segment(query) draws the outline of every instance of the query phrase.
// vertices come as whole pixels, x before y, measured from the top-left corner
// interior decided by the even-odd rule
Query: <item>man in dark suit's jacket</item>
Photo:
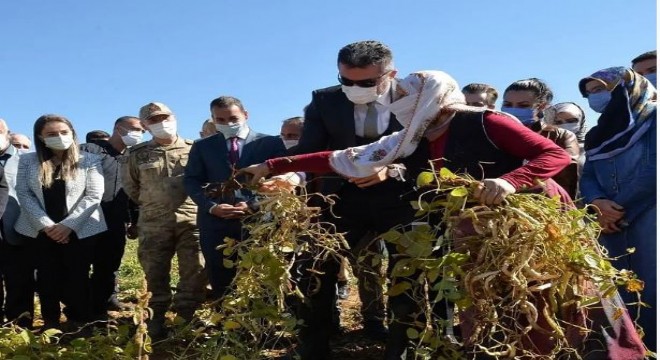
[[[339,79],[341,86],[334,86],[314,91],[311,102],[305,109],[305,124],[301,138],[297,146],[291,149],[293,154],[301,154],[327,150],[340,150],[370,143],[403,128],[389,111],[388,106],[394,100],[396,84],[391,52],[384,44],[374,41],[363,41],[347,45],[341,49],[338,57]],[[340,217],[327,216],[325,220],[334,223],[338,232],[344,232],[350,246],[354,247],[367,235],[384,233],[395,225],[411,223],[415,212],[408,203],[399,196],[411,190],[411,185],[403,180],[401,173],[392,168],[387,168],[376,174],[366,178],[348,180],[339,176],[325,176],[321,178],[320,191],[325,194],[337,194],[339,198],[332,212]],[[330,353],[328,344],[331,333],[337,269],[338,264],[330,262],[324,264],[325,272],[319,292],[311,296],[311,306],[302,305],[298,315],[305,323],[300,332],[301,347],[300,354],[303,359],[327,359]],[[382,319],[380,324],[367,321],[364,328],[371,326],[377,329],[382,326]],[[369,127],[370,115],[375,109],[377,113],[375,127],[373,114]],[[370,286],[380,286],[376,283]]]
[[[222,244],[225,237],[241,240],[242,234],[241,217],[247,213],[248,204],[253,194],[247,191],[238,191],[229,197],[209,198],[202,189],[206,184],[224,182],[231,178],[234,170],[263,162],[268,159],[286,155],[286,150],[280,138],[255,132],[247,127],[247,113],[238,99],[230,97],[221,97],[211,102],[211,108],[214,119],[220,130],[218,134],[196,141],[191,148],[187,165],[185,169],[184,184],[187,193],[198,206],[197,224],[200,230],[200,241],[202,252],[206,261],[206,269],[215,299],[222,297],[235,275],[235,269],[225,268],[222,263],[223,254],[215,248]],[[232,137],[236,140],[239,152],[236,162],[232,164]]]

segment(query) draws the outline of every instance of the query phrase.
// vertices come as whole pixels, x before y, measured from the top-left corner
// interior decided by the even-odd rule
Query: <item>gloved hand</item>
[[[515,187],[505,180],[500,178],[495,178],[491,179],[484,179],[474,192],[474,196],[482,203],[486,205],[496,205],[501,203],[507,196],[515,193],[516,191]]]

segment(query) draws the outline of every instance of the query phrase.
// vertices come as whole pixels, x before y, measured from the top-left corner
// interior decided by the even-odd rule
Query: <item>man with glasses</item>
[[[297,154],[310,153],[325,150],[339,150],[371,143],[386,135],[402,129],[395,117],[388,109],[396,90],[396,70],[393,65],[391,49],[377,41],[361,41],[344,46],[338,53],[338,85],[313,91],[311,103],[305,108],[305,125],[298,146],[291,150]],[[357,271],[358,280],[362,283],[360,288],[365,335],[382,339],[387,337],[387,329],[383,326],[384,309],[380,269],[371,268],[371,262],[368,258],[358,264],[356,260],[363,245],[371,243],[370,252],[381,253],[384,245],[380,241],[373,242],[374,235],[386,232],[395,225],[411,223],[414,213],[409,203],[401,200],[400,195],[409,191],[410,187],[402,178],[401,167],[391,166],[370,177],[346,179],[338,175],[321,177],[320,189],[323,194],[336,194],[339,198],[332,212],[340,217],[333,217],[328,210],[324,220],[335,224],[337,232],[344,232],[347,240],[352,249],[352,262]],[[324,263],[320,291],[310,295],[310,305],[303,304],[299,306],[298,315],[304,322],[299,334],[301,345],[298,352],[302,359],[326,359],[330,356],[329,341],[333,326],[333,310],[335,303],[338,264],[332,260]],[[297,281],[303,292],[315,286],[314,278],[308,274]],[[389,349],[386,351],[401,354],[405,349],[406,338],[402,338],[403,349]],[[388,347],[393,336],[402,336],[398,334],[389,334]]]
[[[124,116],[116,119],[112,134],[108,140],[96,140],[92,143],[82,144],[81,150],[100,155],[102,159],[104,182],[105,188],[101,204],[108,230],[101,235],[103,238],[95,244],[92,278],[92,297],[93,313],[97,319],[107,318],[107,310],[121,310],[127,307],[117,300],[117,277],[118,271],[124,251],[126,240],[127,229],[135,220],[131,219],[133,212],[129,211],[129,207],[135,208],[134,204],[130,206],[128,197],[122,188],[120,178],[120,161],[126,151],[127,147],[134,146],[142,141],[144,130],[138,118],[131,116]]]

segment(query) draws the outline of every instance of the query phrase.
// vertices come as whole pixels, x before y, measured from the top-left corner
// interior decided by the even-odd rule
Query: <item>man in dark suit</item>
[[[391,50],[385,45],[376,41],[361,41],[344,46],[338,53],[339,85],[313,91],[311,103],[305,108],[305,126],[298,146],[292,149],[297,155],[325,150],[339,150],[370,143],[403,128],[389,111],[388,106],[394,99],[396,82]],[[357,247],[361,239],[371,233],[380,234],[399,224],[408,224],[413,220],[414,211],[408,203],[400,199],[400,195],[409,191],[411,185],[403,181],[402,169],[393,165],[370,177],[346,179],[339,176],[322,177],[321,192],[325,194],[336,194],[340,197],[333,210],[340,218],[327,216],[325,220],[334,223],[338,232],[344,232],[349,245],[353,248]],[[329,341],[332,325],[332,309],[335,303],[336,263],[328,262],[323,265],[326,271],[321,282],[321,290],[311,296],[311,306],[302,305],[298,315],[305,323],[300,332],[301,347],[299,353],[303,359],[329,359]],[[380,302],[381,319],[365,317],[365,332],[370,333],[386,333],[382,320],[384,313],[381,299],[373,299]],[[379,289],[378,276],[362,276],[361,280],[369,282],[364,288]],[[399,354],[405,350],[405,339],[402,348],[393,352]],[[368,306],[363,309],[363,315],[368,315]],[[299,281],[305,287],[305,277]],[[388,348],[391,339],[393,334],[388,337]],[[377,297],[382,296],[382,290],[377,293]]]
[[[212,289],[212,296],[217,299],[221,298],[235,276],[235,270],[223,267],[223,254],[215,248],[222,244],[225,237],[241,239],[242,233],[241,218],[247,214],[251,193],[244,191],[238,191],[232,196],[221,198],[210,198],[205,195],[203,188],[206,184],[224,182],[232,177],[233,170],[260,163],[270,158],[286,155],[286,150],[283,143],[279,137],[258,133],[250,129],[247,123],[248,113],[239,99],[227,95],[213,100],[210,105],[212,118],[219,133],[199,140],[193,144],[185,170],[184,181],[185,190],[198,206],[197,223],[200,230],[200,241],[202,252],[206,261],[206,269]]]
[[[0,246],[0,319],[2,319],[2,299],[3,291],[7,293],[4,299],[4,313],[8,321],[15,321],[20,326],[26,328],[32,328],[34,308],[34,291],[35,287],[34,266],[31,260],[32,255],[24,239],[14,229],[14,225],[20,213],[20,208],[15,189],[18,166],[20,155],[19,150],[10,144],[10,131],[5,121],[0,118],[0,168],[3,174],[1,182],[6,182],[6,186],[0,185],[0,207],[5,211],[0,218],[1,233]],[[26,312],[30,316],[21,316]],[[4,279],[4,291],[2,284]]]
[[[118,286],[118,272],[124,252],[128,227],[136,223],[135,211],[130,211],[138,207],[128,197],[121,186],[120,175],[120,161],[124,156],[128,147],[136,145],[142,141],[144,131],[139,118],[132,116],[122,116],[115,121],[112,134],[108,140],[96,140],[92,143],[87,143],[80,146],[81,150],[99,155],[102,161],[104,180],[104,192],[101,205],[108,229],[100,235],[101,240],[96,243],[94,249],[94,258],[92,262],[93,272],[91,277],[92,291],[92,307],[93,315],[98,319],[107,319],[107,310],[126,310],[127,306],[117,300]]]

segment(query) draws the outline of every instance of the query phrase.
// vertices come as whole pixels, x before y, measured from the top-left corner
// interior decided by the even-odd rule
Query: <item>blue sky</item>
[[[32,135],[33,122],[43,113],[57,113],[70,118],[80,136],[93,129],[111,130],[116,117],[137,114],[139,107],[151,101],[165,102],[177,115],[181,135],[196,139],[202,121],[208,117],[208,103],[220,94],[239,97],[248,109],[253,130],[277,135],[282,119],[302,114],[302,109],[311,99],[311,90],[336,84],[336,53],[342,46],[358,40],[377,39],[391,46],[396,65],[402,77],[416,70],[438,69],[453,75],[462,86],[470,82],[492,83],[501,93],[512,81],[535,76],[546,80],[555,93],[555,102],[574,101],[587,107],[577,90],[577,80],[603,67],[629,64],[633,56],[656,48],[656,2],[652,0],[559,0],[535,1],[525,0],[467,1],[447,0],[399,1],[207,0],[203,1],[147,0],[82,1],[78,0],[0,1],[0,114],[14,131]],[[595,113],[588,112],[590,125],[596,121]]]

